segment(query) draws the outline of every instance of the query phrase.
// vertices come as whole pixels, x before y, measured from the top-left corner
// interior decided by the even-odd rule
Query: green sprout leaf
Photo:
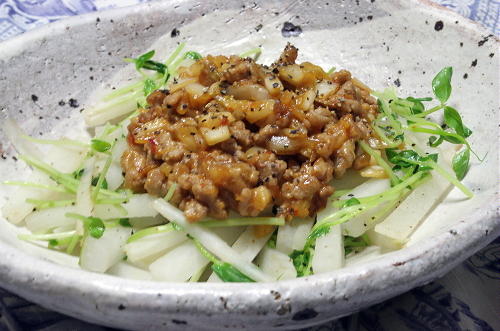
[[[129,218],[120,218],[118,221],[119,224],[124,227],[132,227],[132,226],[129,221]]]
[[[155,71],[163,75],[167,72],[168,69],[166,65],[162,63],[151,60],[155,53],[155,51],[153,50],[143,54],[137,58],[126,58],[125,60],[126,62],[130,62],[135,64],[136,70],[140,71],[141,69],[145,69]]]
[[[289,255],[297,272],[297,277],[301,277],[309,275],[312,273],[311,267],[312,261],[312,249],[308,247],[303,250],[295,250]]]
[[[216,275],[224,282],[255,282],[255,281],[242,273],[240,271],[230,264],[225,262],[218,262],[213,264],[212,264],[211,268]]]
[[[425,111],[425,108],[423,104],[420,99],[417,99],[412,97],[408,97],[407,100],[412,102],[413,104],[410,108],[411,112],[413,115],[421,113]]]
[[[451,84],[451,80],[453,72],[452,67],[445,67],[435,76],[432,82],[432,88],[435,96],[441,103],[445,103],[449,98],[451,94],[452,89]]]
[[[144,81],[144,85],[143,90],[145,96],[151,95],[150,94],[154,91],[158,89],[158,88],[154,80],[148,78]]]
[[[465,148],[459,152],[455,154],[452,160],[452,167],[455,173],[458,180],[462,180],[465,176],[467,173],[469,168],[470,154],[470,150],[469,148]]]
[[[473,132],[464,125],[461,117],[457,110],[449,106],[445,106],[444,109],[444,120],[446,125],[451,128],[455,130],[456,133],[465,138],[469,137],[472,133]]]
[[[71,172],[71,176],[75,179],[79,180],[82,176],[84,172],[84,169],[82,168],[77,170],[75,170],[72,174]]]
[[[277,230],[275,230],[272,234],[268,241],[267,240],[266,246],[270,248],[276,248],[277,236]]]
[[[91,142],[91,148],[96,151],[101,152],[105,152],[109,150],[111,148],[111,144],[105,141],[97,139],[92,139]]]
[[[386,154],[389,161],[395,165],[401,168],[408,168],[417,165],[418,167],[415,171],[425,171],[433,169],[425,164],[431,161],[437,162],[438,154],[430,154],[425,156],[421,156],[416,152],[412,150],[404,150],[398,153],[395,149],[386,149]]]
[[[99,178],[100,177],[93,177],[91,182],[92,186],[97,186]],[[106,189],[108,188],[108,184],[105,178],[104,178],[101,184],[101,188]]]
[[[342,204],[342,208],[343,208],[351,206],[360,204],[360,202],[357,198],[353,197],[347,200]]]
[[[142,55],[135,59],[129,59],[131,60],[135,63],[136,69],[139,70],[144,67],[144,64],[154,56],[155,52],[156,51],[152,50]]]
[[[185,53],[184,58],[188,59],[197,60],[201,59],[202,57],[202,55],[194,51],[189,51]]]
[[[368,239],[363,236],[358,237],[344,236],[344,245],[345,255],[346,255],[354,251],[357,251],[370,245],[369,244]]]
[[[435,148],[436,147],[438,147],[444,140],[442,136],[439,136],[439,138],[435,136],[430,136],[428,140],[428,145]]]
[[[92,217],[88,217],[88,222],[86,222],[86,226],[88,231],[91,236],[97,239],[101,238],[104,233],[105,230],[105,226],[103,222],[100,218]]]

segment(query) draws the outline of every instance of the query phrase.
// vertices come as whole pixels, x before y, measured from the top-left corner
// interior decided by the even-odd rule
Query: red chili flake
[[[127,136],[127,141],[129,145],[133,145],[135,144],[135,140],[132,134],[129,133]]]
[[[221,121],[221,124],[224,125],[228,125],[229,123],[229,121],[227,117],[223,117]]]
[[[150,143],[151,151],[153,155],[157,153],[158,145],[157,141],[153,138],[149,138],[148,141]]]

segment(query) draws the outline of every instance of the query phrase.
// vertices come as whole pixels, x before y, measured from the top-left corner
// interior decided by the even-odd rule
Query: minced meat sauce
[[[176,183],[176,189],[170,201],[184,211],[188,220],[197,221],[207,216],[220,219],[227,218],[231,209],[243,216],[254,216],[272,212],[287,219],[312,216],[326,205],[327,198],[335,191],[330,183],[332,179],[341,177],[348,168],[362,169],[369,164],[370,159],[355,143],[372,135],[369,123],[377,116],[377,102],[370,94],[369,88],[351,76],[350,72],[343,70],[327,73],[320,67],[308,62],[296,64],[297,48],[288,44],[279,59],[270,66],[259,65],[253,59],[234,56],[206,56],[188,67],[178,68],[179,75],[168,90],[157,90],[147,97],[148,106],[129,124],[128,147],[122,157],[121,162],[125,177],[125,187],[137,192],[146,192],[158,196],[165,196],[170,186]]]

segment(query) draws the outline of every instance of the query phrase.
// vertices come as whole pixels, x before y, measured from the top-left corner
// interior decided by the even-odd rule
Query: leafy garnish
[[[346,255],[354,251],[357,251],[369,245],[367,238],[363,236],[358,237],[344,236],[344,241],[343,239],[344,245],[345,255]]]
[[[449,98],[451,94],[452,89],[451,84],[451,80],[453,72],[452,67],[445,67],[435,76],[432,82],[432,88],[435,96],[441,103],[445,103]]]
[[[472,131],[463,124],[462,119],[458,111],[453,108],[449,106],[445,106],[444,109],[444,120],[447,126],[455,130],[456,133],[461,136],[465,138],[469,137],[472,133]]]
[[[357,198],[353,197],[344,201],[342,205],[342,208],[351,206],[360,204],[360,202]]]
[[[129,218],[120,218],[118,221],[119,224],[124,227],[132,227],[132,226],[129,221]]]
[[[184,58],[188,59],[197,60],[201,59],[202,57],[202,55],[194,51],[189,51],[185,53]]]
[[[270,237],[266,244],[268,248],[276,248],[277,236],[277,230],[275,230]]]
[[[82,221],[84,225],[86,232],[91,236],[97,239],[101,238],[104,233],[105,229],[105,226],[103,221],[99,218],[90,216],[86,217],[82,215],[74,213],[66,213],[66,217],[74,218]]]
[[[91,148],[96,151],[101,152],[105,152],[109,150],[111,148],[111,144],[105,141],[97,139],[92,139],[91,142]]]
[[[92,186],[97,186],[99,179],[99,177],[93,177],[91,183]],[[108,188],[108,184],[105,178],[104,178],[102,182],[100,187],[104,189],[106,189]]]
[[[429,160],[436,162],[438,158],[438,154],[431,154],[424,156],[419,155],[416,151],[412,150],[405,150],[398,152],[393,149],[386,149],[386,154],[389,161],[400,168],[406,168],[411,167],[415,165],[418,166],[415,171],[425,171],[433,169],[429,164]]]
[[[301,250],[295,250],[289,255],[297,272],[297,276],[300,277],[306,276],[312,274],[312,258],[314,253],[314,249],[311,245]]]
[[[143,90],[145,96],[147,96],[151,94],[154,91],[158,89],[158,87],[154,80],[148,78],[144,81],[144,85]]]
[[[237,269],[229,263],[222,262],[220,263],[216,263],[212,264],[211,268],[218,277],[225,282],[254,282],[252,279],[242,273]]]
[[[143,69],[152,70],[164,75],[167,69],[168,69],[166,65],[162,63],[151,60],[155,53],[155,51],[153,50],[143,54],[137,58],[126,58],[125,61],[128,62],[134,63],[137,70],[140,71]]]
[[[196,239],[188,235],[188,236],[193,242],[201,254],[211,262],[212,262],[212,269],[222,281],[227,282],[255,282],[255,281],[242,273],[230,263],[224,262],[218,259],[211,253]]]
[[[455,154],[452,160],[452,167],[455,173],[458,180],[462,180],[464,178],[468,171],[469,167],[470,156],[470,152],[469,148],[465,148],[456,154]]]

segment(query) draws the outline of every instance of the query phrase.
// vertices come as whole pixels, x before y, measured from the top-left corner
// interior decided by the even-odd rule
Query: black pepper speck
[[[474,59],[471,64],[471,67],[475,67],[477,65],[478,61],[477,59]]]
[[[78,108],[79,106],[79,104],[77,100],[72,98],[70,98],[69,101],[69,106],[73,108]]]
[[[176,28],[174,28],[171,32],[171,37],[174,38],[180,35],[180,31]]]
[[[37,102],[38,100],[38,96],[34,94],[33,95],[32,93],[31,98],[33,102]]]
[[[436,22],[434,27],[435,31],[441,31],[443,29],[444,25],[445,24],[441,21],[438,21]]]
[[[299,36],[302,32],[302,28],[298,25],[294,25],[293,23],[289,22],[285,22],[283,25],[281,32],[283,37],[287,38],[290,37],[294,37]]]

